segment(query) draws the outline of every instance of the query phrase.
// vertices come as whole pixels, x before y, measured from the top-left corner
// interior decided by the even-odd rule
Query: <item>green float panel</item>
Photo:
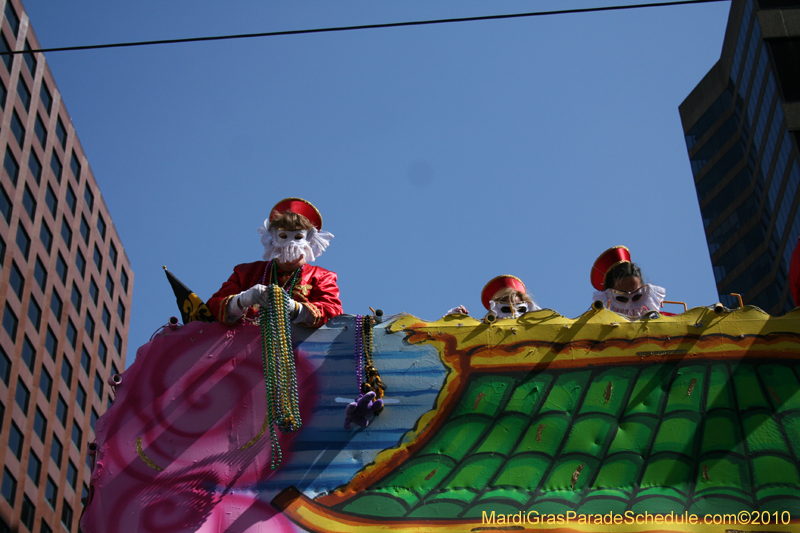
[[[396,518],[404,517],[408,512],[408,505],[403,499],[398,496],[403,494],[402,491],[393,494],[372,492],[364,492],[352,499],[343,507],[342,512],[366,516],[378,516]]]
[[[617,424],[616,419],[605,415],[595,414],[591,414],[579,418],[573,425],[570,431],[566,442],[561,453],[563,454],[575,452],[582,452],[597,458],[602,458],[612,434],[616,429]]]
[[[477,487],[484,487],[493,479],[506,460],[503,457],[491,454],[484,454],[480,455],[473,455],[466,459],[453,470],[450,477],[444,484],[444,488],[448,490]]]
[[[670,387],[670,391],[664,411],[665,414],[683,410],[688,410],[696,412],[700,411],[706,391],[705,379],[706,371],[706,366],[695,365],[679,368]]]
[[[778,423],[771,415],[761,412],[743,414],[742,421],[749,453],[754,454],[761,452],[776,452],[788,454],[789,448],[780,429]]]
[[[492,487],[511,487],[530,492],[534,491],[552,463],[552,459],[548,457],[537,454],[526,453],[513,457],[505,464],[497,477],[491,484]]]
[[[591,373],[590,371],[571,371],[560,375],[548,395],[541,410],[542,413],[553,411],[573,413],[584,393],[586,389]]]
[[[658,421],[655,418],[643,416],[632,416],[619,423],[619,426],[610,447],[608,451],[609,455],[620,452],[632,452],[642,456],[646,455],[649,450],[654,429]]]
[[[794,412],[784,416],[782,420],[782,424],[792,448],[796,457],[800,457],[800,412]]]
[[[692,466],[668,454],[663,454],[650,459],[641,483],[641,494],[647,492],[685,498],[690,490],[692,478]]]
[[[445,455],[457,462],[464,458],[470,450],[488,431],[493,424],[493,420],[485,416],[477,415],[468,415],[448,422],[424,449],[423,454]]]
[[[733,383],[738,405],[740,412],[755,407],[761,407],[765,409],[771,409],[771,403],[764,396],[755,368],[749,364],[741,364],[736,366],[733,372]]]
[[[593,412],[607,414],[618,418],[622,409],[626,406],[625,402],[631,385],[639,371],[637,367],[628,366],[609,369],[594,377],[578,414],[592,413]]]
[[[488,490],[479,498],[478,503],[482,502],[495,501],[499,503],[515,504],[524,505],[531,499],[531,493],[527,490],[523,490],[516,488],[497,488]]]
[[[701,417],[698,413],[678,413],[668,418],[664,419],[658,429],[655,441],[653,445],[651,453],[668,452],[680,453],[689,456],[693,455],[699,425]]]
[[[569,424],[569,420],[565,415],[558,413],[552,413],[536,419],[529,425],[526,432],[516,448],[515,453],[530,452],[537,452],[546,454],[553,457],[557,451],[563,439]]]
[[[484,453],[491,452],[508,456],[516,445],[521,435],[527,428],[530,422],[530,418],[524,415],[512,412],[504,415],[494,424],[474,453]]]
[[[590,485],[590,481],[596,474],[599,461],[589,458],[563,457],[558,459],[550,473],[542,489],[545,492],[557,491],[562,492],[569,492],[572,494],[579,494]],[[580,474],[575,475],[580,467]],[[573,479],[576,480],[573,488]]]
[[[780,413],[786,412],[792,410],[800,409],[800,384],[788,365],[770,364],[763,364],[758,366],[758,373],[761,380],[767,391],[767,396],[772,405],[774,410]]]
[[[633,454],[619,454],[619,455],[605,462],[601,468],[592,486],[593,489],[615,489],[619,491],[623,491],[626,496],[630,495],[639,479],[642,468],[644,464],[644,460],[640,456]]]
[[[412,490],[420,494],[425,494],[444,480],[452,470],[455,465],[454,461],[448,457],[436,455],[429,455],[412,459],[405,464],[402,469],[395,470],[390,476],[377,485],[376,490],[384,490],[388,492],[395,490]]]
[[[797,464],[787,458],[771,456],[762,456],[752,459],[753,464],[754,480],[757,489],[762,489],[765,485],[772,484],[784,484],[797,486],[800,485],[800,476],[798,476],[798,471]],[[762,499],[761,490],[759,490],[757,495],[758,499]]]
[[[512,377],[505,375],[490,374],[481,376],[470,381],[467,391],[462,397],[457,408],[451,417],[452,420],[462,416],[473,414],[483,414],[493,418],[499,411],[504,408],[508,398],[513,390],[516,380]]]
[[[522,413],[531,416],[538,410],[545,397],[553,378],[552,374],[536,372],[526,377],[514,390],[505,407],[506,411],[512,411]]]
[[[732,383],[729,366],[726,364],[712,364],[710,370],[706,410],[711,411],[718,408],[735,410],[736,406],[731,388]]]
[[[645,414],[660,415],[661,411],[662,400],[666,392],[666,388],[674,371],[675,365],[666,364],[662,365],[654,365],[644,368],[637,378],[636,383],[628,401],[628,405],[625,412],[625,416],[636,414]]]
[[[711,452],[718,452],[725,453],[732,452],[744,455],[740,425],[738,418],[735,412],[726,410],[715,410],[712,415],[707,415],[703,429],[703,439],[701,447],[701,456]]]

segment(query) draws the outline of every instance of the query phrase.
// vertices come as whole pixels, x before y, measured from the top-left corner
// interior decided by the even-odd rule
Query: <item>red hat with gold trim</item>
[[[597,291],[605,291],[605,283],[608,272],[616,266],[622,263],[631,263],[631,258],[629,250],[624,246],[616,246],[607,250],[600,255],[595,262],[592,268],[590,278],[592,285]]]
[[[317,230],[321,230],[322,226],[322,219],[321,215],[314,205],[306,200],[299,198],[288,198],[278,202],[273,208],[269,217],[270,222],[276,217],[285,212],[291,212],[303,216],[308,219]]]
[[[514,289],[523,292],[527,292],[524,283],[517,277],[510,275],[502,275],[494,278],[486,284],[481,293],[481,302],[488,311],[490,308],[490,302],[493,296],[500,290],[506,288]]]

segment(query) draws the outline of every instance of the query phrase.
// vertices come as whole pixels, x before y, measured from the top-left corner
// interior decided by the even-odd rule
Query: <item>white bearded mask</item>
[[[276,228],[269,228],[269,219],[266,219],[263,227],[258,228],[265,251],[263,258],[267,260],[276,259],[282,263],[292,262],[304,256],[307,262],[313,262],[327,247],[334,236],[330,232],[319,231],[314,228],[307,230],[284,230]]]
[[[490,310],[498,319],[505,318],[517,318],[530,311],[540,309],[540,307],[534,303],[525,301],[513,303],[513,305],[506,302],[502,302],[491,300],[490,303]]]
[[[647,284],[634,291],[628,292],[617,291],[613,289],[608,289],[604,291],[596,291],[594,294],[594,300],[599,300],[608,305],[610,310],[626,316],[637,317],[644,315],[647,311],[659,311],[662,303],[665,297],[666,292],[664,288],[658,286]]]

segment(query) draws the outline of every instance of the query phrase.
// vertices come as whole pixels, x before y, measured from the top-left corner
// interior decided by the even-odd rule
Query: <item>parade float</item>
[[[518,318],[481,321],[459,314],[428,323],[406,313],[390,317],[341,315],[317,330],[295,325],[290,332],[296,381],[264,360],[263,330],[257,325],[191,321],[202,302],[186,299],[183,325],[172,322],[138,351],[134,364],[114,380],[117,399],[97,425],[91,488],[81,524],[85,532],[321,532],[620,531],[800,531],[800,308],[777,318],[749,305],[732,311],[719,305],[691,309],[673,317],[654,313],[632,320],[609,310],[600,302],[573,320],[548,309],[531,311]],[[383,411],[369,417],[369,425],[345,424],[347,409],[371,386],[384,399]],[[293,394],[297,398],[296,431],[283,434],[276,412]]]

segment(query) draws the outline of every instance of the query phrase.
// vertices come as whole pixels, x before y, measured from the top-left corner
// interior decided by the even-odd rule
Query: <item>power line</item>
[[[375,24],[309,29],[219,36],[132,42],[25,50],[0,52],[0,55],[11,55],[27,53],[36,53],[102,49],[167,44],[239,39],[337,32],[440,24],[533,17],[541,16],[586,13],[655,7],[659,7],[727,1],[730,0],[678,0],[674,1],[641,4],[536,12],[456,18]]]

